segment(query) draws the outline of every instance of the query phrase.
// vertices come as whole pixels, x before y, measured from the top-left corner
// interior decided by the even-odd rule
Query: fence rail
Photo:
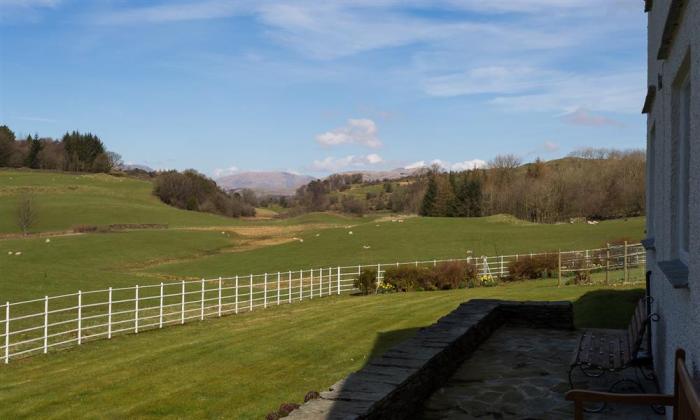
[[[85,291],[18,302],[6,302],[0,305],[0,329],[0,358],[6,363],[13,359],[78,345],[97,339],[110,338],[118,334],[137,333],[150,329],[158,329],[191,321],[252,311],[258,309],[356,291],[354,281],[365,268],[376,269],[378,282],[383,280],[387,269],[406,265],[431,266],[446,262],[465,261],[475,264],[478,272],[499,279],[509,277],[509,264],[523,258],[558,255],[560,285],[575,270],[600,271],[603,256],[607,273],[625,269],[624,283],[630,281],[630,268],[644,264],[644,254],[639,244],[621,247],[612,247],[590,250],[550,253],[534,253],[484,257],[479,257],[341,266],[195,280],[170,282],[129,287],[114,287],[98,290]]]

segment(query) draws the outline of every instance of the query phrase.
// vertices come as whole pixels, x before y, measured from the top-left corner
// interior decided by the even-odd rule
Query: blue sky
[[[0,121],[19,133],[59,137],[69,129],[98,133],[109,148],[122,154],[126,162],[146,164],[155,168],[194,168],[213,176],[236,170],[283,170],[318,175],[347,170],[376,170],[440,162],[447,168],[467,168],[504,153],[518,154],[525,160],[557,158],[579,147],[643,148],[645,120],[639,115],[645,92],[646,21],[641,0],[359,0],[355,1],[215,0],[130,1],[126,0],[0,0]]]

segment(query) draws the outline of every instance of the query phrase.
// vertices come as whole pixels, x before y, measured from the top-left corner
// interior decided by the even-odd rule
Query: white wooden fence
[[[239,313],[256,309],[356,291],[353,282],[364,268],[377,270],[379,280],[383,279],[386,269],[404,265],[431,266],[450,261],[469,261],[475,264],[479,273],[488,273],[495,278],[507,277],[510,263],[521,258],[543,255],[530,253],[478,258],[471,257],[445,260],[433,260],[330,267],[207,279],[183,281],[86,291],[25,301],[0,303],[0,323],[3,333],[0,337],[0,358],[6,363],[13,359],[76,345],[102,338],[110,339],[117,334],[137,333],[146,330],[181,324],[191,321]],[[570,252],[589,254],[597,250]],[[641,252],[636,258],[645,258]]]

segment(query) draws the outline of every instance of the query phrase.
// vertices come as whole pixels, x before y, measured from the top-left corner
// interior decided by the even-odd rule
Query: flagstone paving
[[[572,354],[577,345],[580,332],[561,330],[538,329],[504,326],[499,329],[474,352],[451,377],[446,384],[425,401],[420,417],[425,420],[444,419],[573,419],[573,404],[563,398],[569,387],[567,373]],[[607,406],[600,414],[587,414],[586,419],[662,419],[646,406]],[[606,390],[614,382],[623,377],[618,374],[609,374],[599,379],[589,379],[582,375],[575,375],[576,387]],[[655,391],[653,383],[642,380],[648,392]],[[634,370],[629,369],[624,375],[636,378]]]

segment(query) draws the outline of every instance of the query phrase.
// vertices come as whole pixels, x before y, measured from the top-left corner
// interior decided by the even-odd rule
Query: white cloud
[[[486,161],[479,159],[475,159],[471,160],[467,160],[462,162],[455,163],[450,166],[450,169],[457,171],[461,171],[468,170],[478,169],[486,167],[487,163]]]
[[[366,159],[369,164],[376,164],[383,163],[384,161],[382,157],[377,154],[370,154],[366,156]]]
[[[598,127],[605,126],[615,126],[619,127],[624,125],[620,122],[602,115],[596,115],[585,109],[580,108],[575,111],[566,114],[562,116],[562,120],[568,124],[577,125]]]
[[[461,162],[452,163],[439,159],[434,159],[429,164],[423,160],[415,162],[404,167],[406,169],[417,169],[429,166],[437,165],[444,170],[461,171],[483,168],[487,166],[487,162],[483,160],[479,159],[466,160]]]
[[[378,137],[376,124],[370,119],[349,119],[346,125],[324,133],[320,134],[316,137],[316,141],[323,146],[333,146],[347,144],[355,144],[373,148],[381,147],[382,143]]]
[[[220,178],[226,176],[231,175],[239,171],[239,170],[240,169],[235,166],[229,166],[231,167],[220,169],[222,168],[216,168],[214,172],[215,178]]]
[[[361,168],[373,165],[384,163],[384,159],[376,154],[371,154],[364,156],[359,156],[351,155],[339,158],[331,157],[327,157],[322,160],[315,160],[312,165],[312,169],[318,171],[331,171],[329,172],[339,171],[348,168]]]
[[[407,169],[416,169],[421,168],[427,166],[425,161],[423,160],[419,161],[418,161],[405,166],[404,168]]]

